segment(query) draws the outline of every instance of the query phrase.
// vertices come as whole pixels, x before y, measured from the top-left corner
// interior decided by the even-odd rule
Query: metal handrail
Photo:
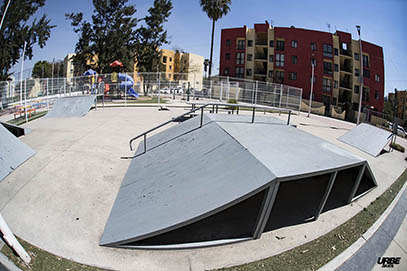
[[[288,126],[290,122],[291,112],[293,110],[289,109],[281,108],[257,105],[232,104],[228,103],[208,103],[194,109],[194,104],[192,104],[193,109],[188,112],[174,118],[155,127],[133,138],[129,142],[130,150],[133,151],[132,145],[133,141],[134,141],[141,137],[144,137],[144,152],[138,155],[143,154],[147,152],[147,134],[177,120],[182,118],[189,114],[193,113],[197,111],[201,110],[200,120],[200,124],[199,128],[202,128],[203,124],[203,115],[205,107],[211,106],[216,107],[216,113],[218,110],[218,106],[230,106],[239,108],[241,107],[248,108],[252,108],[252,118],[251,123],[254,123],[256,108],[273,110],[284,111],[288,112],[288,117],[287,124]]]

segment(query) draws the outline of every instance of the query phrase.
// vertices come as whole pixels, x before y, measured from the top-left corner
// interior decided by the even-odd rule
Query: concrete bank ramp
[[[200,117],[193,118],[172,127],[147,139],[147,152],[132,160],[121,186],[100,242],[101,245],[132,248],[153,248],[162,249],[209,246],[259,238],[263,232],[301,223],[317,218],[321,212],[340,207],[363,195],[376,186],[376,182],[367,161],[326,141],[283,123],[275,118],[256,116],[255,124],[251,123],[251,116],[205,114],[203,127],[199,128]],[[141,142],[136,153],[142,153],[145,143]]]
[[[95,102],[96,96],[94,95],[89,95],[85,96],[76,96],[62,97],[57,99],[52,108],[45,117],[52,118],[80,117],[84,116],[88,113],[92,106]]]
[[[392,133],[380,128],[364,123],[363,122],[337,139],[360,150],[375,157],[377,157],[389,142],[392,136]]]
[[[7,129],[2,125],[0,125],[0,182],[9,174],[29,158],[36,153],[32,149],[22,142]]]

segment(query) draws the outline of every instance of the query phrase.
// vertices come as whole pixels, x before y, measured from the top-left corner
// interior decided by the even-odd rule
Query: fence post
[[[255,92],[255,101],[254,103],[256,106],[257,102],[258,88],[258,82],[256,79]]]
[[[223,97],[223,81],[220,81],[220,99],[219,97],[220,103],[222,101]]]
[[[287,93],[286,104],[286,108],[288,108],[289,94],[290,90],[291,89],[287,88]]]
[[[127,75],[125,78],[125,89],[124,93],[125,101],[125,107],[127,107]],[[126,75],[125,72],[124,74]],[[120,89],[120,84],[119,87]]]
[[[226,97],[228,103],[230,96],[230,83],[228,80],[227,85],[228,83],[227,88],[228,86],[227,90]]]
[[[28,122],[27,111],[27,87],[26,85],[27,79],[25,79],[24,86],[24,97],[25,117],[26,123]]]
[[[208,79],[210,80],[210,99],[212,99],[212,92],[213,84],[212,79]]]
[[[300,115],[301,108],[302,98],[302,91],[303,91],[301,88],[300,94],[299,107],[298,114]]]
[[[62,79],[64,80],[64,96],[66,96],[66,78]]]
[[[236,87],[235,100],[238,101],[239,93],[239,89],[240,91],[239,87],[239,83],[238,81]]]
[[[280,86],[280,95],[279,104],[279,108],[281,108],[282,96],[283,89],[283,85],[281,83]]]
[[[161,76],[160,72],[157,72],[158,80],[158,105],[160,105],[160,94],[161,90],[160,87],[161,89],[160,82],[160,76]]]
[[[47,77],[46,89],[46,93],[47,99],[46,98],[47,102],[47,109],[49,109],[49,89],[48,91],[49,85],[49,81]]]

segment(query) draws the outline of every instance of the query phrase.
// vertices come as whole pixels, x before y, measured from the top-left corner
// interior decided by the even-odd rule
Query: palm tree
[[[219,19],[223,17],[225,15],[230,11],[231,0],[200,0],[200,4],[203,10],[212,21],[212,25],[211,46],[210,52],[209,69],[209,79],[211,76],[212,65],[213,53],[214,34],[215,26],[215,22]]]

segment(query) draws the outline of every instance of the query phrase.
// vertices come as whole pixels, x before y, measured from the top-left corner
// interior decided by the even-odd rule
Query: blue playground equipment
[[[125,92],[127,89],[127,94],[130,96],[137,98],[139,97],[139,94],[133,89],[134,81],[132,77],[126,74],[120,73],[118,75],[118,79],[120,83],[119,86],[120,90],[124,90]]]

